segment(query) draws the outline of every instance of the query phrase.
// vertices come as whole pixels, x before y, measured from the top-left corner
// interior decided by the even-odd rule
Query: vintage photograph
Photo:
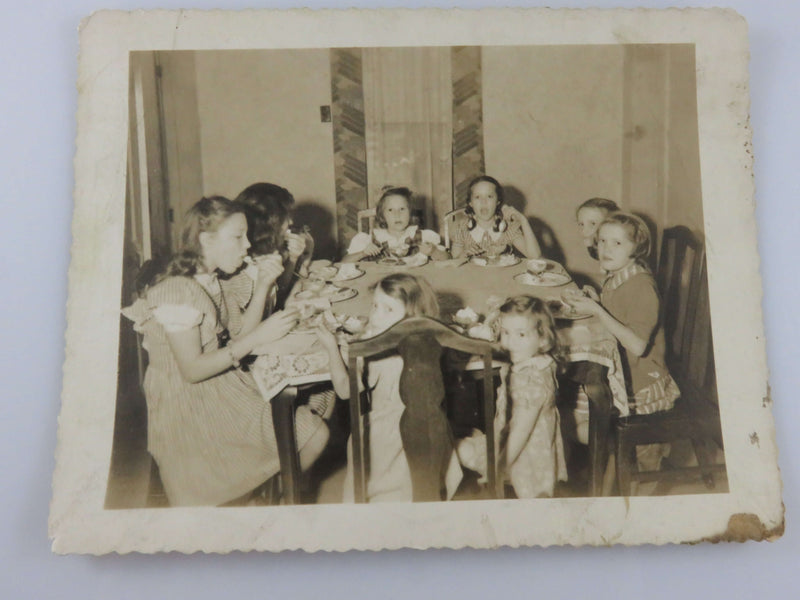
[[[690,36],[631,35],[628,40],[491,39],[462,43],[445,31],[437,44],[351,42],[308,45],[194,47],[118,47],[114,102],[115,144],[97,152],[114,162],[113,198],[104,199],[117,224],[118,250],[105,254],[107,296],[97,297],[113,330],[104,361],[103,414],[91,427],[109,450],[94,469],[95,504],[104,521],[192,519],[199,514],[259,522],[269,542],[239,541],[167,540],[158,532],[145,544],[114,538],[122,547],[174,549],[326,548],[612,542],[611,527],[625,543],[713,539],[709,530],[695,538],[672,526],[655,533],[644,528],[625,540],[634,506],[683,518],[692,503],[733,518],[738,513],[737,473],[753,467],[735,425],[744,406],[725,399],[722,379],[738,369],[719,354],[732,335],[718,290],[727,268],[717,255],[730,244],[757,259],[755,241],[725,233],[708,206],[722,196],[701,148],[710,140],[733,147],[713,132],[700,100],[711,50]],[[356,524],[403,514],[409,529],[398,538],[375,531],[319,535],[315,544],[292,541],[293,520],[330,510]],[[724,28],[726,13],[701,11],[665,19],[665,31],[706,20]],[[109,12],[107,24],[83,31],[88,48],[92,35],[139,26]],[[553,515],[581,507],[577,522],[557,528]],[[443,518],[443,538],[430,532],[414,537],[430,518]],[[747,160],[747,131],[739,126],[737,157]],[[773,457],[766,456],[763,478],[777,479]],[[285,528],[277,542],[266,524],[280,520]],[[519,522],[501,515],[524,514],[531,521],[518,533]],[[748,189],[728,200],[746,210]],[[468,532],[477,522],[487,535],[477,542]],[[768,408],[764,394],[746,400],[756,408]],[[778,525],[761,524],[763,538],[782,527]],[[78,128],[103,125],[95,114]],[[587,518],[597,535],[574,525]],[[538,519],[552,521],[546,534],[535,525]],[[747,54],[734,30],[731,44]]]
[[[382,48],[133,52],[130,57],[130,122],[119,380],[107,508],[270,502],[429,501],[615,494],[690,494],[727,491],[707,292],[698,138],[694,47],[689,44],[628,44],[622,45]],[[486,398],[482,366],[467,356],[461,369],[442,346],[478,356],[492,353]],[[374,338],[354,372],[345,362],[351,342]],[[350,401],[350,379],[363,389],[362,407]],[[410,317],[428,317],[401,331],[392,325]]]

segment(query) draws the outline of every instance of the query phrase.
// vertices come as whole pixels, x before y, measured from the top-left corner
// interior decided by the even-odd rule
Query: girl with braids
[[[279,311],[262,321],[269,292],[283,268],[278,261],[262,261],[255,272],[240,269],[249,246],[244,206],[221,197],[203,198],[189,210],[182,232],[180,251],[148,281],[142,281],[140,297],[122,313],[134,322],[134,329],[143,335],[149,358],[144,384],[148,410],[148,448],[158,465],[168,499],[172,505],[219,505],[246,495],[279,471],[277,448],[269,403],[263,399],[251,374],[240,369],[239,362],[257,346],[280,339],[297,323],[296,310]],[[327,444],[328,430],[319,412],[304,406],[297,409],[296,428],[302,468],[310,466]]]
[[[540,246],[526,218],[516,209],[504,203],[503,190],[499,182],[491,176],[483,175],[473,179],[470,184],[465,211],[467,219],[460,222],[455,230],[451,251],[453,258],[458,258],[464,255],[485,254],[489,256],[496,256],[505,252],[509,246],[513,246],[524,256],[530,258],[539,258],[541,254]]]

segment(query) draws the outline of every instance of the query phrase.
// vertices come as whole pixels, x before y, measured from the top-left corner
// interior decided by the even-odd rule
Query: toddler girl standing
[[[518,296],[509,299],[500,307],[499,328],[501,345],[509,354],[511,362],[510,373],[503,372],[503,380],[508,384],[501,387],[498,396],[495,426],[499,448],[499,476],[508,477],[518,498],[553,497],[556,482],[568,479],[560,426],[560,419],[556,404],[556,363],[553,357],[556,341],[554,321],[543,300],[528,296]],[[459,456],[468,468],[484,473],[486,468],[485,437],[480,433],[464,440],[458,445]]]

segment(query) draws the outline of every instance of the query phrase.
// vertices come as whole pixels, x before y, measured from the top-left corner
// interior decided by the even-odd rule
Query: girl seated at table
[[[353,262],[377,258],[382,256],[399,257],[411,256],[422,254],[434,260],[443,260],[449,257],[441,242],[440,236],[434,231],[419,228],[417,224],[410,224],[411,218],[410,205],[414,194],[408,187],[385,187],[375,209],[375,226],[370,233],[360,232],[353,237],[348,248],[347,253],[341,262]]]
[[[297,233],[291,231],[292,221],[290,210],[294,202],[294,197],[287,189],[271,183],[257,183],[249,186],[237,196],[236,201],[245,206],[248,224],[249,254],[255,259],[247,267],[253,271],[257,262],[269,256],[271,261],[277,259],[282,265],[282,271],[276,281],[276,285],[272,295],[275,305],[282,307],[286,299],[297,274],[306,275],[314,248],[314,239],[305,228]]]
[[[297,322],[296,310],[279,311],[262,321],[268,294],[283,267],[276,261],[260,262],[254,280],[240,268],[249,246],[244,206],[221,197],[203,198],[190,209],[183,227],[179,252],[143,286],[139,299],[122,311],[144,337],[143,343],[150,360],[143,380],[148,411],[148,449],[157,463],[168,499],[171,505],[218,505],[233,501],[254,490],[279,471],[278,455],[269,402],[262,397],[251,374],[239,369],[239,361],[256,347],[282,338]],[[321,453],[328,441],[328,430],[322,418],[305,405],[296,411],[296,429],[302,467],[307,469]]]
[[[553,497],[556,481],[566,481],[567,475],[559,413],[556,407],[556,337],[554,320],[544,301],[530,296],[523,295],[510,298],[500,307],[499,325],[500,345],[509,355],[511,363],[510,374],[504,369],[502,375],[503,384],[498,393],[495,426],[499,449],[500,476],[509,479],[517,498]],[[458,453],[463,465],[486,476],[486,443],[484,434],[476,431],[472,436],[459,441]]]
[[[451,250],[453,258],[483,254],[495,257],[508,251],[513,247],[527,258],[539,258],[541,254],[540,246],[526,218],[515,208],[504,203],[503,188],[495,178],[483,174],[470,182],[465,211],[467,219],[459,222],[454,232]]]
[[[371,406],[368,415],[368,464],[367,498],[369,502],[388,501],[439,500],[451,498],[462,478],[462,472],[452,444],[452,437],[443,411],[430,419],[444,429],[441,434],[426,440],[408,430],[409,423],[403,419],[406,408],[400,394],[403,359],[395,354],[367,362],[366,368],[366,384],[371,392]],[[386,330],[404,318],[418,316],[438,317],[439,309],[435,294],[426,280],[403,273],[395,273],[380,280],[375,286],[369,318],[363,337],[372,337]],[[318,331],[319,338],[329,355],[332,380],[337,395],[344,399],[350,398],[349,375],[335,338],[326,328],[320,327]],[[354,479],[351,446],[348,450],[348,464],[344,492],[345,502],[352,502]],[[420,497],[420,491],[432,490],[430,497]],[[407,443],[410,434],[416,442],[411,448]],[[441,474],[445,473],[442,491]]]
[[[619,211],[619,208],[615,202],[611,200],[603,198],[590,198],[582,203],[576,211],[576,220],[582,236],[585,245],[589,254],[594,260],[598,260],[596,233],[601,222],[611,213]]]
[[[680,393],[665,364],[665,342],[663,328],[659,325],[660,301],[655,280],[646,264],[651,245],[649,229],[642,219],[632,214],[618,212],[608,215],[598,228],[597,239],[600,264],[607,274],[600,297],[590,288],[584,288],[585,295],[578,294],[568,301],[579,311],[596,315],[619,343],[628,379],[629,409],[632,414],[647,414],[671,409]],[[659,470],[662,458],[669,454],[669,444],[652,444],[637,447],[637,458],[639,469],[644,471]]]

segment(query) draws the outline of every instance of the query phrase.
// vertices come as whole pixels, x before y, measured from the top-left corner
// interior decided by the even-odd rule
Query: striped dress
[[[134,328],[144,336],[143,344],[150,357],[144,383],[148,414],[148,449],[157,462],[168,499],[172,505],[218,505],[237,498],[256,488],[280,470],[269,402],[261,396],[251,373],[232,368],[200,382],[191,383],[183,379],[167,339],[166,332],[197,328],[203,352],[216,350],[224,340],[226,331],[235,336],[241,329],[243,312],[251,297],[253,288],[252,280],[244,272],[225,280],[219,280],[213,275],[168,278],[149,289],[145,297],[123,310],[124,315],[134,321]],[[295,414],[298,445],[301,449],[324,421],[302,405]]]

